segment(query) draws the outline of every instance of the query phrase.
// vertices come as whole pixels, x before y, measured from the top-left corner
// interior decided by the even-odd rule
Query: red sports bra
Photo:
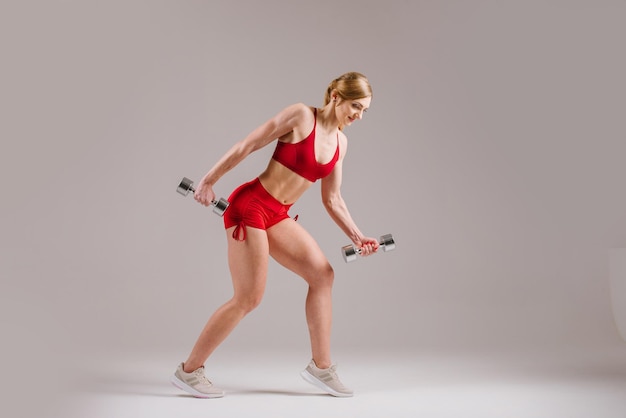
[[[337,135],[337,146],[336,151],[331,161],[325,164],[318,163],[316,159],[314,146],[317,109],[315,109],[314,114],[315,120],[312,132],[304,139],[296,143],[287,143],[278,141],[272,158],[299,175],[312,182],[327,176],[333,169],[339,157],[339,144]]]

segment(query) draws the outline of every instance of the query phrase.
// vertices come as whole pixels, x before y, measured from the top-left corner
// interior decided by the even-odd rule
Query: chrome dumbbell
[[[341,248],[342,255],[346,263],[354,261],[357,259],[357,255],[361,253],[361,248],[355,248],[354,245],[347,245]],[[379,244],[385,252],[390,251],[395,249],[395,242],[391,234],[387,234],[379,237]]]
[[[185,177],[181,181],[177,188],[177,192],[183,196],[187,196],[190,191],[195,193],[195,189],[193,186],[193,181]],[[211,203],[213,207],[213,212],[222,217],[229,205],[228,201],[220,197],[219,201],[212,200]]]

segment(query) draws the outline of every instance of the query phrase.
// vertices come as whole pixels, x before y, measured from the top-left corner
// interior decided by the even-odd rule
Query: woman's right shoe
[[[180,363],[170,380],[173,385],[197,398],[218,398],[224,396],[224,391],[221,389],[214,386],[204,374],[204,366],[201,367],[189,373],[185,372],[183,369],[183,363]]]

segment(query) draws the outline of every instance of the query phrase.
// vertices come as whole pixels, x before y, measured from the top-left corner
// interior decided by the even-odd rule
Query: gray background
[[[64,363],[118,353],[172,352],[172,365],[185,357],[208,316],[231,295],[222,222],[207,209],[174,193],[182,175],[198,180],[233,143],[284,107],[298,101],[320,106],[328,81],[346,71],[361,71],[369,77],[375,96],[366,118],[345,131],[351,143],[344,170],[343,194],[361,230],[372,236],[394,233],[398,250],[345,265],[338,249],[349,241],[324,213],[317,183],[291,211],[316,238],[336,269],[334,347],[347,353],[367,348],[428,350],[533,349],[580,346],[591,348],[621,344],[611,314],[608,275],[608,249],[626,246],[625,135],[626,59],[623,52],[625,5],[623,1],[223,1],[67,1],[29,2],[5,1],[0,8],[2,54],[1,101],[1,313],[5,338],[3,367]],[[303,306],[306,289],[303,281],[272,263],[265,299],[219,349],[296,348],[309,355]],[[226,197],[234,187],[263,171],[273,146],[253,154],[215,186],[217,194]]]

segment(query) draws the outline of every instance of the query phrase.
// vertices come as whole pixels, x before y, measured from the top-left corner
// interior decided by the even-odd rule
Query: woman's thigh
[[[332,279],[333,271],[326,257],[313,237],[300,225],[290,218],[282,221],[267,230],[267,235],[269,243],[269,253],[277,262],[305,279],[309,284],[313,284],[317,280],[325,280]]]
[[[246,241],[237,241],[232,237],[232,233],[235,227],[231,227],[226,230],[228,245],[228,256],[229,266],[234,287],[235,297],[244,296],[248,297],[252,296],[261,297],[264,291],[266,282],[269,252],[268,237],[266,231],[257,228],[247,227]]]

